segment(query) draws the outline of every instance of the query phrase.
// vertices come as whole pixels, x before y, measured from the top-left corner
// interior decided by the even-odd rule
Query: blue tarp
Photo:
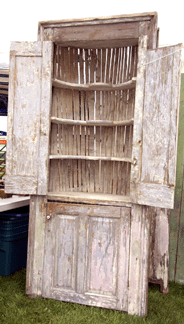
[[[7,116],[8,104],[8,97],[5,95],[0,94],[0,116]]]

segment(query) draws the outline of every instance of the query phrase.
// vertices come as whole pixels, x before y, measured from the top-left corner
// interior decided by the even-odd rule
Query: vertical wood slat
[[[45,227],[46,209],[46,199],[42,196],[31,196],[30,201],[29,224],[28,245],[27,260],[26,283],[26,293],[31,297],[42,296],[43,271],[44,251],[45,235],[44,231]]]
[[[109,83],[111,82],[116,84],[125,82],[136,76],[137,50],[137,46],[132,46],[115,48],[91,49],[87,49],[67,47],[63,47],[60,45],[56,45],[55,47],[54,64],[57,64],[54,68],[54,77],[58,76],[59,79],[65,81],[75,83],[79,83],[79,77],[80,79],[80,83],[83,84],[97,82],[105,82]]]
[[[129,275],[129,287],[128,310],[128,314],[132,315],[136,314],[140,316],[144,316],[147,314],[148,290],[148,269],[149,247],[149,233],[150,225],[149,214],[149,210],[147,206],[132,205],[131,212],[131,223],[130,246],[130,252]]]
[[[49,163],[48,159],[49,145],[50,123],[49,118],[51,110],[52,81],[51,83],[53,72],[53,42],[43,42],[43,46],[42,49],[43,53],[42,70],[42,98],[40,112],[40,143],[39,150],[38,173],[38,195],[45,195],[48,190],[48,180],[49,176],[48,171],[48,163]]]
[[[59,62],[58,70],[59,75],[67,81],[85,83],[97,81],[118,83],[134,74],[134,61],[133,54],[137,52],[131,48],[101,49],[89,49],[89,50],[70,48],[63,48],[58,45],[55,61]],[[107,162],[95,161],[79,161],[59,161],[57,170],[53,170],[54,163],[51,161],[53,172],[58,173],[50,179],[52,183],[50,187],[57,187],[54,183],[55,179],[59,178],[59,174],[63,170],[62,173],[58,190],[111,193],[117,194],[129,192],[129,184],[126,184],[130,177],[125,174],[130,171],[126,163]],[[57,97],[52,101],[58,108],[53,108],[53,112],[65,118],[81,120],[91,120],[96,119],[115,120],[126,119],[128,116],[133,117],[132,105],[128,102],[134,100],[134,95],[127,95],[128,90],[122,91],[113,91],[110,93],[107,91],[75,91],[63,89],[59,89],[60,93],[54,89],[53,95]],[[62,154],[68,154],[81,155],[126,157],[126,154],[131,157],[131,148],[132,137],[130,127],[101,127],[93,126],[89,127],[59,125],[57,135],[62,144]],[[68,171],[63,173],[64,164]],[[58,143],[59,151],[61,144]],[[131,90],[130,94],[135,94]]]
[[[16,65],[16,58],[13,54],[11,57],[11,53],[10,51],[10,55],[9,74],[9,86],[8,105],[8,110],[7,127],[9,131],[7,135],[7,147],[9,154],[8,158],[6,158],[6,174],[10,174],[12,173],[13,157],[13,127],[14,109],[13,111],[14,102],[15,86],[13,70],[14,72]],[[5,185],[6,187],[6,182]]]
[[[150,244],[149,267],[149,281],[151,282],[160,284],[160,291],[164,293],[168,293],[169,287],[169,215],[169,211],[166,209],[157,208],[149,207],[150,227]]]
[[[140,161],[142,145],[142,130],[143,108],[143,104],[144,98],[142,94],[144,93],[145,79],[146,64],[147,54],[147,36],[139,37],[138,54],[137,79],[136,82],[135,106],[134,121],[133,139],[132,152],[132,157],[135,162],[131,167],[130,188],[130,194],[133,202],[134,200],[135,190],[136,190],[134,187],[137,180],[138,182],[140,175],[141,161]]]
[[[130,170],[126,163],[120,162],[101,161],[101,168],[99,169],[99,161],[75,160],[51,160],[50,178],[49,191],[52,192],[68,191],[85,192],[97,192],[113,194],[124,195],[129,195],[129,186],[128,175]],[[62,176],[62,172],[63,172],[65,176]]]

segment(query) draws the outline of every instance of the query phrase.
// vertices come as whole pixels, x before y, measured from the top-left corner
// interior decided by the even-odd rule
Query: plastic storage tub
[[[29,206],[27,206],[0,213],[0,275],[6,276],[23,267],[26,267],[27,255],[27,245],[28,233],[29,211]]]

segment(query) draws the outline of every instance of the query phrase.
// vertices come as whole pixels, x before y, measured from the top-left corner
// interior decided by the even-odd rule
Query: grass
[[[35,324],[39,323],[48,324],[112,324],[126,323],[124,324],[135,323],[156,323],[161,324],[163,323],[184,324],[184,285],[170,283],[170,291],[168,295],[160,294],[158,286],[154,285],[149,287],[148,316],[143,318],[140,318],[136,316],[130,316],[125,313],[111,310],[85,306],[48,299],[42,299],[38,298],[34,299],[30,299],[25,293],[26,270],[22,269],[7,277],[0,276],[0,324]]]

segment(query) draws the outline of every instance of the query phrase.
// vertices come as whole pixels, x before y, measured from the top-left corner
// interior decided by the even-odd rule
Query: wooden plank
[[[9,77],[0,77],[0,82],[5,83],[7,83],[7,85],[9,81]]]
[[[174,47],[173,48],[175,52],[173,55],[173,65],[172,86],[172,99],[171,110],[170,129],[170,133],[169,154],[169,184],[173,184],[175,185],[176,178],[176,174],[177,152],[178,139],[179,117],[180,99],[181,77],[181,68],[182,64],[181,59],[183,44]]]
[[[54,34],[52,37],[52,41],[63,44],[69,46],[74,42],[79,42],[82,40],[82,43],[85,45],[90,39],[91,43],[97,41],[103,41],[104,39],[108,39],[108,42],[115,39],[119,40],[126,39],[138,39],[139,35],[138,33],[139,27],[139,22],[129,23],[127,21],[126,26],[122,23],[110,24],[107,25],[103,24],[99,26],[97,25],[90,26],[86,25],[85,28],[82,26],[77,26],[77,28],[72,26],[66,28],[62,28],[62,37],[61,34],[61,28],[56,26],[54,29]],[[78,47],[84,47],[79,43]]]
[[[86,266],[87,252],[88,226],[88,218],[87,213],[84,215],[80,215],[79,224],[79,230],[78,234],[80,238],[78,242],[78,260],[77,283],[77,292],[80,294],[84,294],[86,291],[86,279],[85,281],[86,275]]]
[[[9,70],[5,69],[0,69],[0,74],[7,75],[9,76]]]
[[[36,194],[37,192],[37,184],[38,186],[37,180],[35,176],[31,176],[15,175],[8,175],[6,172],[5,183],[5,189],[6,193],[19,194],[23,194],[21,195],[28,194]]]
[[[156,184],[152,183],[143,183],[139,182],[134,188],[134,197],[131,197],[133,201],[139,204],[144,205],[163,208],[168,208],[172,209],[173,208],[174,198],[174,186],[170,187],[165,185]]]
[[[124,82],[120,84],[112,84],[114,80],[110,83],[97,82],[86,84],[80,84],[63,81],[57,79],[53,79],[53,81],[52,83],[54,87],[57,87],[65,89],[77,90],[94,91],[108,91],[119,90],[130,89],[135,88],[136,83],[136,79],[134,77],[132,80]]]
[[[145,316],[147,313],[148,291],[148,269],[149,247],[149,225],[150,223],[149,219],[149,215],[147,207],[143,206],[136,205],[132,205],[131,214],[131,223],[130,246],[130,252],[129,275],[129,286],[128,309],[128,314],[134,315]]]
[[[159,43],[159,39],[158,39],[159,34],[159,30],[157,26],[158,20],[158,16],[156,15],[158,14],[154,15],[150,21],[150,27],[151,33],[149,33],[148,46],[149,49],[153,49],[158,47]]]
[[[120,218],[121,216],[121,208],[117,207],[114,207],[90,205],[69,204],[64,203],[48,202],[47,207],[47,211],[48,215],[54,216],[55,212],[56,214],[58,213],[68,215],[73,215],[77,216],[78,215],[82,216],[97,217],[95,216],[106,218],[104,217],[111,218]]]
[[[3,94],[8,96],[8,90],[1,90],[0,88],[0,94]]]
[[[24,197],[15,196],[8,198],[4,199],[0,199],[0,212],[1,212],[17,208],[29,205],[30,201],[30,197]]]
[[[36,56],[42,56],[42,42],[12,42],[11,44],[10,51],[10,55],[23,56],[33,57]]]
[[[63,119],[64,118],[51,117],[51,122],[53,123],[70,125],[74,125],[89,126],[116,126],[133,125],[134,119],[132,118],[128,120],[119,120],[115,121],[103,120],[87,120],[89,121],[81,120]]]
[[[8,85],[4,85],[0,84],[0,89],[7,89],[8,91]]]
[[[93,25],[110,24],[120,22],[126,22],[124,23],[131,22],[149,21],[151,20],[155,17],[157,17],[157,12],[148,12],[144,13],[120,15],[105,17],[91,17],[93,18],[86,17],[88,18],[70,19],[58,20],[52,21],[54,20],[48,21],[43,21],[39,22],[39,28],[44,27],[42,28],[53,27],[57,25],[58,25],[62,27],[83,25],[81,26],[89,25]]]
[[[127,311],[128,311],[128,293],[129,287],[128,289],[129,279],[129,259],[130,237],[130,211],[128,208],[122,207],[121,210],[121,219],[119,229],[119,250],[118,263],[117,284],[117,299],[118,297],[117,307],[122,310]]]
[[[141,155],[142,133],[142,128],[143,110],[144,96],[143,96],[145,84],[145,76],[147,52],[147,36],[142,36],[144,37],[140,37],[139,41],[138,50],[138,55],[139,61],[138,59],[137,76],[136,88],[135,101],[134,124],[133,134],[133,138],[132,157],[135,162],[132,166],[131,169],[131,180],[130,178],[131,186],[130,188],[132,196],[133,197],[135,193],[134,192],[133,184],[139,180],[141,164]]]
[[[41,296],[42,294],[43,267],[44,249],[45,228],[46,212],[46,199],[42,197],[36,196],[32,196],[30,199],[29,225],[28,240],[27,268],[26,275],[26,294],[30,297],[34,297]]]
[[[38,166],[38,189],[37,193],[40,195],[45,195],[48,190],[48,163],[49,145],[50,123],[49,117],[51,112],[52,92],[52,85],[51,81],[53,70],[52,72],[53,66],[52,67],[53,55],[53,42],[44,42],[42,46],[43,51],[42,68],[42,73],[41,94],[42,98],[41,102],[40,113],[40,136]]]
[[[74,202],[79,203],[84,202],[82,203],[92,204],[103,205],[122,206],[131,207],[130,201],[130,197],[128,196],[119,195],[113,194],[90,193],[84,192],[63,192],[65,191],[57,193],[55,192],[48,192],[47,196],[48,200],[55,201]]]
[[[168,293],[169,289],[169,213],[167,209],[153,208],[149,207],[150,227],[150,244],[149,267],[149,282],[160,284],[160,291],[164,293]]]
[[[16,66],[16,60],[15,56],[10,55],[10,61],[9,65],[10,70],[9,83],[9,88],[8,105],[8,109],[7,128],[8,129],[7,140],[8,141],[7,146],[8,154],[6,160],[6,173],[7,175],[12,173],[13,155],[13,119],[14,115],[13,111],[14,101],[15,85],[14,78],[14,73]],[[5,191],[6,189],[6,182],[5,184]]]

